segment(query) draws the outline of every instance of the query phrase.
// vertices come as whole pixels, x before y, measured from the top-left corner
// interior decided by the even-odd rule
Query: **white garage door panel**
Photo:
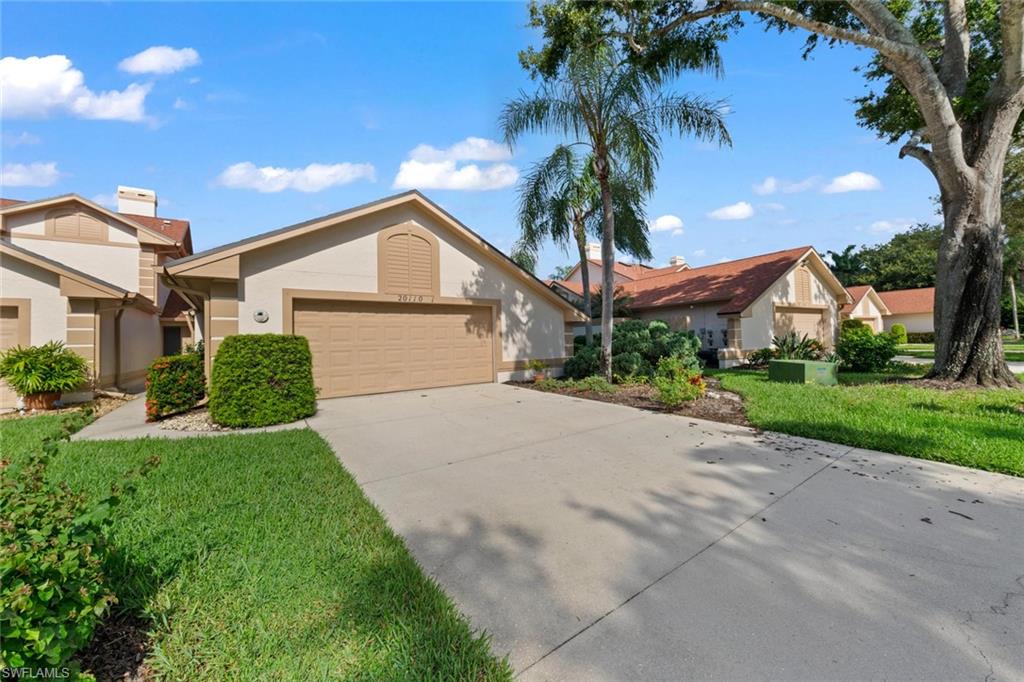
[[[494,381],[491,309],[486,307],[330,301],[300,300],[294,303],[293,333],[308,337],[313,355],[314,376],[322,398]]]

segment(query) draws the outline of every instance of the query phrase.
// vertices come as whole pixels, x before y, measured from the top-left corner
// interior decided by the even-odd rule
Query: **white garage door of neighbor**
[[[377,393],[494,381],[492,320],[490,308],[477,306],[384,303],[319,300],[296,300],[293,309],[293,332],[308,338],[312,352],[314,377],[321,398]]]
[[[776,336],[783,336],[792,331],[800,335],[807,334],[808,338],[822,340],[822,316],[821,311],[777,310],[775,314],[774,332]]]

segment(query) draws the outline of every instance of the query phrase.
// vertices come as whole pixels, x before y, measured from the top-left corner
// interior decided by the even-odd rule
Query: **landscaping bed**
[[[612,391],[581,390],[575,387],[572,382],[510,382],[510,384],[541,391],[623,405],[653,411],[698,418],[744,426],[751,426],[746,417],[742,401],[738,395],[722,389],[718,378],[706,377],[707,389],[702,397],[682,403],[676,406],[667,406],[658,401],[656,389],[647,384],[615,384]]]
[[[421,570],[398,537],[320,437],[308,429],[267,433],[173,440],[91,441],[62,442],[48,467],[46,476],[98,500],[130,470],[156,456],[160,461],[115,508],[108,536],[116,552],[104,572],[119,601],[77,660],[100,679],[511,679],[507,662],[492,657],[487,639],[473,631],[448,598]],[[30,448],[61,429],[59,415],[0,422],[0,433],[15,470]]]

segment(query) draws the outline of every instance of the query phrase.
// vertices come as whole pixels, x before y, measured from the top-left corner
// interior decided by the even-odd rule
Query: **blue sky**
[[[448,4],[4,4],[2,17],[3,145],[3,196],[30,199],[71,192],[108,202],[118,183],[156,189],[162,216],[189,218],[198,250],[396,193],[412,183],[498,247],[508,250],[517,235],[515,176],[551,149],[557,139],[530,136],[510,155],[498,143],[497,119],[504,102],[534,85],[518,65],[517,53],[537,38],[526,27],[526,5],[512,3]],[[934,182],[918,162],[897,159],[897,151],[856,126],[850,99],[864,91],[864,82],[852,69],[867,60],[867,53],[850,48],[819,50],[809,62],[800,58],[801,34],[780,36],[751,26],[724,45],[725,78],[687,74],[673,89],[728,100],[734,148],[719,151],[686,139],[666,138],[657,191],[648,204],[656,265],[682,254],[694,266],[805,244],[824,250],[884,240],[914,221],[934,220]],[[551,246],[543,252],[537,273],[543,276],[572,258]]]

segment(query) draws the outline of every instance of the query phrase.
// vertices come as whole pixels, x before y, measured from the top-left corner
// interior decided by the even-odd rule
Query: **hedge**
[[[664,357],[679,358],[688,367],[695,370],[701,366],[696,354],[701,346],[699,341],[691,332],[672,331],[668,325],[661,321],[626,320],[615,325],[613,329],[612,348],[612,366],[614,375],[622,378],[653,375],[655,366]],[[564,373],[568,378],[579,379],[601,373],[599,336],[595,334],[595,346],[580,345],[574,338],[574,355],[565,362]]]
[[[205,395],[206,388],[202,355],[187,353],[179,355],[160,357],[148,367],[146,382],[146,421],[152,421],[193,408]]]
[[[302,336],[270,334],[228,336],[218,348],[213,364],[210,391],[210,416],[215,423],[232,427],[255,427],[295,421],[314,414],[316,410],[316,393],[312,373],[312,358],[307,339]]]
[[[935,343],[935,336],[934,332],[907,332],[907,343]]]

